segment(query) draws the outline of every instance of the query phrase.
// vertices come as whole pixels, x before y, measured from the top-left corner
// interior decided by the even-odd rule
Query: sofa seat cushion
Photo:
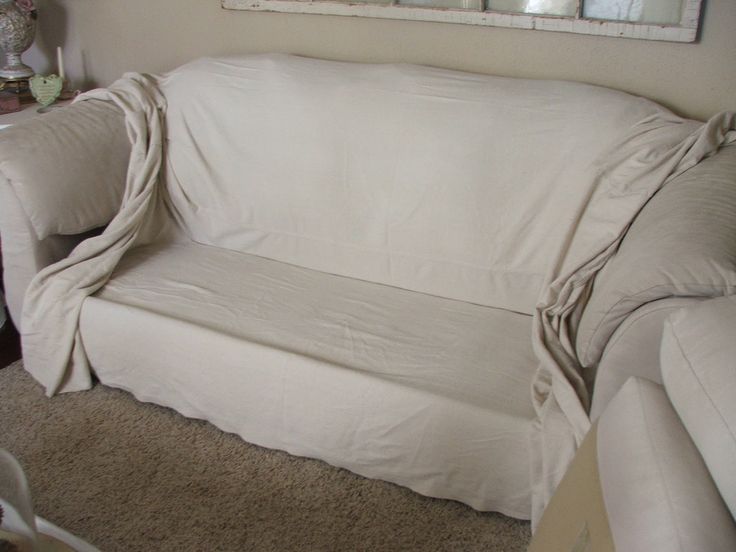
[[[531,316],[319,272],[247,254],[191,243],[148,246],[130,251],[121,262],[107,285],[84,303],[81,319],[81,336],[96,375],[105,384],[130,390],[140,399],[170,406],[187,416],[205,419],[254,443],[320,459],[367,476],[396,482],[428,495],[460,500],[478,509],[500,511],[519,518],[530,517],[528,432],[534,415],[529,388],[537,364],[530,345]]]

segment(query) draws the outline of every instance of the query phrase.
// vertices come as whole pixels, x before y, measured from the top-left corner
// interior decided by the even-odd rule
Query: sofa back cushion
[[[729,296],[704,302],[694,307],[681,310],[671,316],[666,323],[661,346],[661,365],[664,384],[671,401],[704,459],[717,486],[732,514],[736,516],[736,296]]]
[[[165,76],[161,87],[167,99],[168,162],[166,180],[174,212],[195,241],[247,252],[319,270],[526,313],[533,312],[545,274],[587,198],[588,186],[596,171],[594,161],[636,122],[664,110],[652,102],[614,91],[576,83],[509,79],[406,65],[371,65],[333,62],[280,55],[263,55],[192,62]]]

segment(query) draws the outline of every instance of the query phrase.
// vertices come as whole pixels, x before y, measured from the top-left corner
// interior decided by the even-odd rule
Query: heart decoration
[[[63,88],[63,79],[56,75],[45,76],[41,75],[35,75],[29,79],[30,90],[36,101],[44,107],[51,105],[59,96]]]

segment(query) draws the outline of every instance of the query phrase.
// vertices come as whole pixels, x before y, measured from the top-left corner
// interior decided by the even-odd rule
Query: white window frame
[[[467,9],[433,8],[421,6],[401,5],[392,0],[390,4],[341,2],[328,0],[221,0],[223,9],[311,14],[335,15],[470,24],[475,25],[566,32],[593,35],[677,42],[694,42],[697,38],[702,0],[683,0],[683,16],[679,24],[646,24],[582,18],[581,13],[581,0],[578,0],[577,16],[556,16],[490,11],[478,11]]]

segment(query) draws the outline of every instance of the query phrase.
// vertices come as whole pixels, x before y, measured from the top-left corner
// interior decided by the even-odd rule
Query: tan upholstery
[[[731,552],[736,549],[736,525],[716,487],[705,463],[669,401],[662,386],[640,378],[631,378],[613,399],[587,436],[543,516],[533,539],[529,552]]]
[[[730,510],[732,515],[736,516],[736,296],[729,296],[704,302],[693,308],[681,310],[669,318],[665,327],[661,352],[663,376],[666,390],[676,410],[708,466],[713,479]]]
[[[684,307],[696,305],[704,299],[695,297],[673,297],[652,302],[639,308],[625,319],[610,338],[599,364],[595,370],[587,370],[595,377],[593,399],[590,415],[592,420],[596,420],[611,400],[630,377],[642,377],[661,384],[662,380],[660,368],[660,352],[659,347],[665,320],[671,314]]]

